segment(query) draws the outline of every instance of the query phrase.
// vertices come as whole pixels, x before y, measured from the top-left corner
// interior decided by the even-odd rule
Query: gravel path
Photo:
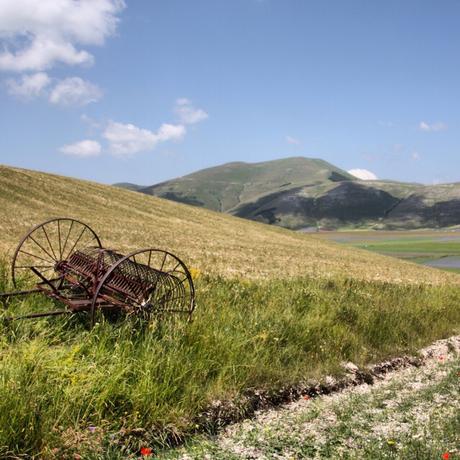
[[[411,365],[386,373],[375,379],[373,385],[361,384],[328,395],[311,398],[307,396],[299,400],[276,409],[257,413],[254,418],[228,427],[216,438],[200,438],[192,444],[170,454],[165,458],[198,459],[275,459],[279,460],[339,458],[371,458],[460,459],[460,335],[438,342],[420,351],[422,365],[417,367]],[[347,367],[350,373],[356,372],[357,368],[349,363]]]

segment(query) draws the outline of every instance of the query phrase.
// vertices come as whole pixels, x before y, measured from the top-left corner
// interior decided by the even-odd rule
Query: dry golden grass
[[[169,250],[176,254],[190,266],[205,273],[220,275],[225,277],[264,278],[280,278],[298,276],[326,277],[331,276],[344,276],[370,280],[380,280],[393,282],[442,284],[448,282],[459,284],[460,279],[458,275],[447,273],[398,260],[320,240],[311,236],[245,220],[218,213],[100,184],[0,165],[0,207],[2,214],[0,225],[0,251],[11,255],[20,238],[32,226],[51,217],[72,217],[88,223],[99,235],[104,246],[116,248],[124,252],[144,247],[156,247]]]

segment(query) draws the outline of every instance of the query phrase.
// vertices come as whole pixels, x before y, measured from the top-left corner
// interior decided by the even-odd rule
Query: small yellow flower
[[[201,270],[197,269],[199,268],[193,268],[193,267],[189,269],[191,276],[194,280],[199,278],[201,274]]]
[[[387,444],[391,446],[394,445],[395,445],[395,441],[393,440],[389,440],[388,439]]]

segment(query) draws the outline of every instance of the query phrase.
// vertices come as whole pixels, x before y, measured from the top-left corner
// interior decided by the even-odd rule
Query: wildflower
[[[441,459],[447,460],[451,457],[450,456],[449,452],[444,452],[446,453],[443,453],[441,457],[443,458]]]
[[[148,456],[152,455],[152,449],[147,447],[142,447],[140,450],[140,454],[143,456]]]
[[[262,331],[259,335],[258,333],[257,339],[258,338],[264,341],[268,338],[268,333],[266,331]]]
[[[395,445],[395,441],[393,440],[387,440],[387,444],[391,446]]]
[[[443,357],[442,355],[438,357],[439,361],[443,361],[444,359],[444,355]]]
[[[96,427],[94,426],[89,426],[88,429],[91,433],[94,433],[96,431]]]
[[[305,400],[309,400],[310,398],[310,396],[308,395],[304,395],[303,398]]]

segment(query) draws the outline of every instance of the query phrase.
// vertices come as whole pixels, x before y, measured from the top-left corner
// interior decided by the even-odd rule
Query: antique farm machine
[[[36,293],[40,293],[54,300],[60,308],[54,311],[36,312],[10,319],[22,319],[85,312],[89,313],[92,327],[98,311],[110,317],[123,313],[140,316],[146,318],[175,314],[185,315],[190,321],[195,305],[194,286],[190,272],[181,260],[169,252],[159,249],[142,249],[124,255],[114,250],[102,247],[99,237],[88,225],[71,218],[53,218],[34,227],[23,237],[15,251],[12,262],[12,279],[14,287],[27,286],[27,289],[0,294],[3,299]]]

